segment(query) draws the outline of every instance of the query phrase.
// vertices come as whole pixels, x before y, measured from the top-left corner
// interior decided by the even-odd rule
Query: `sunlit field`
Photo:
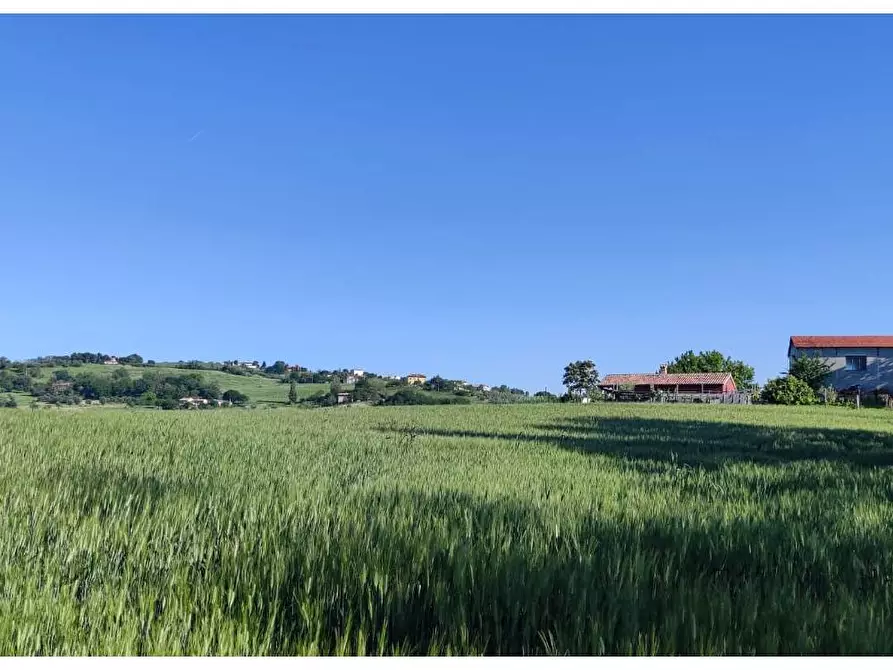
[[[893,652],[893,411],[745,406],[586,405],[479,406],[201,412],[0,410],[0,654],[688,654]]]

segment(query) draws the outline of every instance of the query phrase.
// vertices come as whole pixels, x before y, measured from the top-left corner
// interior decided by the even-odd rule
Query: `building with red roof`
[[[668,373],[666,365],[662,365],[659,373],[619,374],[609,374],[598,384],[603,391],[615,391],[629,389],[638,394],[648,394],[654,391],[662,391],[679,394],[728,394],[737,392],[735,381],[730,373]]]
[[[790,338],[788,353],[789,361],[802,356],[813,356],[821,358],[831,369],[827,384],[838,390],[855,389],[868,392],[872,391],[893,390],[893,335],[823,336],[795,335]]]

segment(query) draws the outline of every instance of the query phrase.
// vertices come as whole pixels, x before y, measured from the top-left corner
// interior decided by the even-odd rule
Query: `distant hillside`
[[[406,405],[542,402],[549,399],[530,397],[526,391],[502,385],[495,387],[435,376],[384,377],[359,370],[311,370],[279,360],[270,365],[232,360],[219,362],[201,361],[156,362],[135,354],[118,357],[102,353],[74,352],[63,356],[45,356],[24,361],[12,361],[0,355],[0,393],[8,394],[0,400],[0,406],[12,407],[32,404],[58,406],[108,405],[170,409],[212,409],[216,407],[266,407],[298,403],[304,407],[325,407],[337,404]]]
[[[166,365],[143,366],[88,364],[75,367],[42,367],[37,380],[47,382],[55,370],[66,370],[74,375],[84,372],[90,372],[110,375],[116,370],[125,370],[133,378],[139,378],[147,371],[156,371],[163,374],[183,375],[192,373],[201,375],[206,380],[216,382],[224,392],[230,389],[238,391],[248,396],[251,403],[265,405],[288,404],[289,384],[259,375],[240,375],[217,371],[183,369]],[[296,384],[299,399],[306,398],[320,391],[326,391],[330,387],[326,384]],[[25,394],[20,394],[20,399]]]

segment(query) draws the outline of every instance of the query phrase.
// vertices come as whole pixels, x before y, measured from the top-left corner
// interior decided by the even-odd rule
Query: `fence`
[[[752,404],[752,396],[748,393],[699,393],[691,394],[662,392],[646,393],[639,393],[632,391],[616,391],[609,395],[609,399],[621,402],[657,402],[680,403],[727,404]]]
[[[693,403],[718,404],[752,404],[752,395],[748,393],[739,393],[716,394],[709,393],[697,394],[677,394],[673,393],[661,394],[656,394],[651,401],[658,402]]]

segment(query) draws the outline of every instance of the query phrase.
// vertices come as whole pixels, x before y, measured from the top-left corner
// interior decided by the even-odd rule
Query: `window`
[[[846,371],[865,371],[867,368],[867,356],[846,356]]]

